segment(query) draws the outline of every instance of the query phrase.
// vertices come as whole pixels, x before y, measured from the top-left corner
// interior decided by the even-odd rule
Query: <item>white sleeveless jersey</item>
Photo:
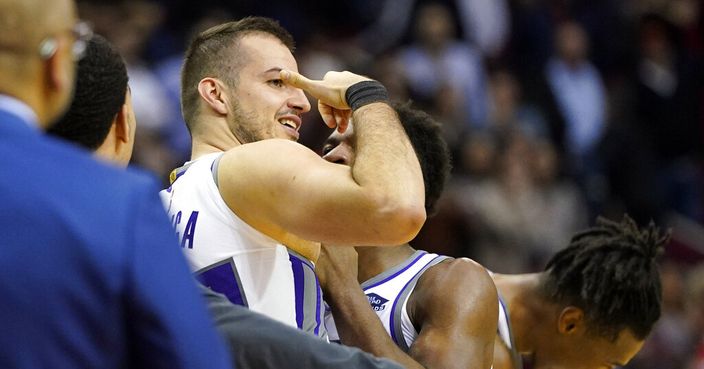
[[[381,320],[384,327],[396,344],[404,351],[408,351],[418,334],[410,319],[406,309],[408,298],[413,291],[419,278],[427,269],[448,258],[448,257],[429,253],[419,250],[402,263],[364,282],[361,286],[373,309]],[[340,341],[336,330],[331,312],[326,308],[325,324],[329,339],[333,341]]]
[[[203,284],[227,296],[233,303],[245,306],[279,321],[322,337],[327,336],[323,324],[322,292],[314,272],[314,266],[310,261],[248,225],[229,208],[222,198],[217,186],[217,167],[222,153],[213,153],[188,163],[175,171],[176,177],[169,189],[161,190],[160,195],[175,228],[181,247],[197,277]]]
[[[418,280],[427,269],[450,257],[433,254],[418,250],[410,257],[400,264],[364,282],[361,286],[373,309],[379,317],[385,329],[399,348],[407,352],[418,335],[417,331],[410,319],[406,308],[407,302],[416,285]],[[497,333],[511,352],[515,362],[521,365],[519,356],[516,350],[511,331],[509,315],[503,298],[499,294],[499,317]],[[326,306],[325,319],[325,324],[329,339],[333,341],[340,341],[330,309]]]

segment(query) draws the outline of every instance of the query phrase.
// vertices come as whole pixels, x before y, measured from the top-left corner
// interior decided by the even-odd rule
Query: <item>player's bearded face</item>
[[[296,62],[288,48],[273,36],[254,34],[243,37],[240,41],[241,52],[246,53],[248,57],[239,70],[236,86],[228,86],[228,100],[229,110],[227,118],[230,129],[242,144],[272,138],[298,140],[299,135],[298,131],[302,122],[300,115],[310,110],[310,104],[302,90],[284,84],[280,77],[280,69],[298,70]]]
[[[247,111],[241,107],[236,97],[232,93],[230,97],[231,105],[231,112],[228,116],[228,124],[231,130],[241,143],[249,143],[259,141],[273,136],[271,131],[266,129],[268,125],[264,122],[260,121],[260,117],[253,111]]]

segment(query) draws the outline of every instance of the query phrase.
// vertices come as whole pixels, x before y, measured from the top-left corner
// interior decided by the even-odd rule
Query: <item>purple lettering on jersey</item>
[[[184,231],[183,237],[181,240],[181,247],[183,248],[187,247],[191,250],[193,248],[194,236],[196,228],[196,224],[198,217],[199,211],[193,211],[190,216],[186,224]]]
[[[385,305],[388,301],[388,299],[386,299],[374,293],[371,293],[366,295],[371,306],[373,310],[378,311],[382,311],[385,309]]]
[[[180,239],[180,235],[178,231],[178,227],[177,227],[180,223],[182,215],[182,214],[181,210],[174,215],[172,215],[172,225],[176,232],[177,239]]]

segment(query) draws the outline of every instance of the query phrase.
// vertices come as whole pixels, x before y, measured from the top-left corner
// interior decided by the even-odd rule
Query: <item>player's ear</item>
[[[578,333],[583,332],[585,325],[585,319],[583,310],[577,307],[571,306],[567,306],[560,312],[557,323],[558,333],[565,335],[572,335]]]
[[[128,108],[127,104],[123,104],[123,105],[115,117],[113,124],[115,127],[116,138],[122,142],[127,143],[131,138],[131,129],[129,121],[129,113],[127,110]]]
[[[228,113],[226,88],[220,80],[209,77],[205,77],[198,84],[198,90],[199,94],[206,105],[219,114],[224,115]]]

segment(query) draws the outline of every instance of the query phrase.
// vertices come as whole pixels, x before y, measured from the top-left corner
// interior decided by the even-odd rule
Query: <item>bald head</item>
[[[43,38],[53,33],[61,30],[64,26],[73,24],[75,20],[75,6],[72,0],[0,0],[0,54],[24,54],[31,53]]]
[[[14,97],[29,105],[36,114],[42,127],[46,127],[64,111],[69,102],[75,76],[75,62],[72,51],[75,38],[72,31],[77,21],[76,10],[74,0],[0,0],[0,93]],[[40,45],[44,46],[44,54],[40,54]]]

